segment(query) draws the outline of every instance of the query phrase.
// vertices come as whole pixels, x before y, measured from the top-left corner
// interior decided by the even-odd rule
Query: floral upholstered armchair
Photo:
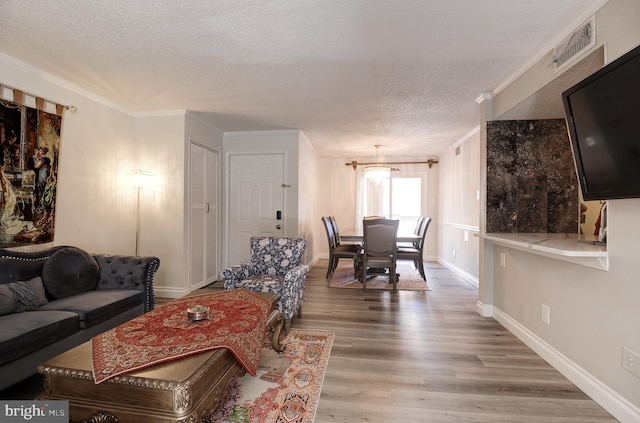
[[[224,280],[224,290],[243,288],[255,292],[270,292],[279,294],[278,309],[283,313],[285,321],[285,333],[289,332],[292,317],[296,311],[301,318],[301,310],[304,300],[306,277],[309,266],[302,263],[307,240],[296,238],[274,237],[252,237],[250,241],[251,247],[251,261],[224,269],[222,273]]]

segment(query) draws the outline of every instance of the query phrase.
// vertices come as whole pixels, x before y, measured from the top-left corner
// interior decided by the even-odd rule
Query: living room
[[[183,109],[155,112],[133,112],[39,69],[1,53],[0,62],[1,83],[76,108],[65,112],[57,195],[56,245],[77,245],[89,251],[117,254],[133,254],[136,229],[136,191],[125,184],[127,171],[137,168],[147,169],[158,178],[154,189],[142,193],[140,254],[161,257],[162,264],[154,281],[159,292],[176,297],[189,291],[187,256],[186,209],[188,142],[189,138],[221,153],[221,174],[226,176],[229,152],[245,149],[265,150],[263,139],[280,139],[274,150],[288,154],[287,170],[297,195],[292,200],[297,213],[287,235],[304,236],[310,243],[306,258],[311,265],[328,254],[320,216],[333,215],[346,224],[355,221],[355,206],[344,207],[324,199],[350,199],[353,174],[344,161],[371,157],[320,158],[303,131],[290,130],[232,133],[219,130],[208,115]],[[639,268],[635,246],[640,230],[637,221],[638,199],[610,200],[607,250],[610,268],[606,271],[505,247],[487,247],[486,241],[474,235],[484,232],[482,195],[484,188],[480,176],[483,171],[484,120],[479,119],[477,127],[438,155],[439,163],[428,171],[432,204],[427,212],[434,217],[428,255],[479,286],[478,312],[498,320],[614,415],[640,419],[640,380],[621,366],[623,347],[640,353],[640,312],[634,300],[640,297],[640,285],[636,281]],[[604,47],[604,63],[609,63],[640,43],[640,4],[634,0],[608,0],[595,12],[598,48]],[[487,121],[506,114],[556,79],[549,52],[538,57],[487,97],[480,95],[478,109]],[[541,303],[551,307],[551,325],[542,322],[540,316]],[[229,264],[226,249],[221,247],[220,266]],[[500,254],[505,254],[507,267],[500,271]],[[227,218],[222,207],[222,222]],[[222,246],[228,242],[223,233]]]

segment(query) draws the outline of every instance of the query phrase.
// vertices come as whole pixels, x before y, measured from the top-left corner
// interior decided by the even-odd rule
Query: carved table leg
[[[87,420],[83,420],[83,423],[119,423],[119,420],[113,415],[107,412],[98,412],[94,414],[88,419]]]
[[[270,343],[273,349],[277,352],[281,352],[285,347],[280,343],[280,336],[283,325],[284,319],[283,313],[278,310],[274,310],[270,315],[267,322],[267,326],[266,330],[265,339],[270,338]]]

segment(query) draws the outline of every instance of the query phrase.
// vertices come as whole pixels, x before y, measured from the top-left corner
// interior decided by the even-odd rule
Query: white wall
[[[141,205],[140,254],[160,257],[161,265],[154,281],[157,296],[172,298],[180,297],[186,294],[192,289],[189,285],[188,241],[188,203],[189,141],[193,140],[218,152],[222,151],[223,135],[202,114],[182,111],[138,114],[135,119],[135,153],[139,167],[151,172],[155,179],[155,186],[141,191]]]
[[[135,248],[135,193],[127,184],[126,173],[137,167],[133,144],[134,119],[130,114],[63,81],[0,53],[0,73],[3,85],[22,90],[26,93],[39,96],[56,103],[75,106],[76,112],[65,112],[62,125],[56,205],[55,245],[74,245],[95,253],[132,254]]]
[[[317,227],[321,217],[319,213],[318,207],[320,200],[318,193],[319,177],[319,158],[316,151],[304,133],[300,132],[299,139],[299,163],[298,210],[298,236],[307,240],[307,246],[305,252],[305,259],[306,263],[313,264],[317,259],[317,252],[320,247],[319,242],[325,240],[323,233],[324,229]]]
[[[175,289],[181,289],[188,279],[183,276],[186,270],[183,259],[184,246],[183,237],[183,223],[185,216],[183,212],[184,194],[184,165],[185,161],[183,144],[185,127],[185,112],[178,112],[135,117],[134,146],[133,150],[138,168],[152,172],[154,179],[153,186],[141,190],[141,203],[140,244],[139,253],[143,256],[156,256],[160,258],[160,268],[154,280],[157,295],[162,297],[171,296],[166,292]]]
[[[180,111],[144,114],[135,114],[68,83],[0,53],[0,72],[3,85],[61,104],[75,106],[76,112],[65,112],[63,119],[56,205],[56,223],[54,245],[74,245],[91,252],[130,255],[135,254],[136,206],[136,190],[131,187],[128,172],[137,169],[144,169],[154,173],[155,185],[141,192],[140,254],[159,256],[161,264],[154,281],[159,295],[177,296],[186,293],[186,223],[184,210],[186,186],[186,151],[189,137],[222,152],[222,134],[197,114]],[[11,101],[10,91],[4,89],[5,97]]]
[[[438,261],[469,281],[477,285],[479,277],[478,257],[479,251],[479,239],[475,234],[479,233],[480,205],[479,195],[480,187],[480,131],[476,129],[440,154],[439,164],[441,175],[439,186],[440,195],[439,208],[440,221],[436,229],[438,233]]]
[[[598,270],[504,247],[489,245],[485,250],[487,267],[481,275],[481,291],[489,294],[482,300],[491,302],[494,317],[507,326],[622,422],[640,422],[640,379],[622,368],[622,352],[624,346],[640,353],[640,278],[640,262],[637,251],[640,228],[638,222],[639,198],[609,201],[609,222],[608,249],[610,261],[609,271]],[[604,44],[607,64],[640,43],[640,2],[633,0],[611,0],[596,13],[596,33],[599,46]],[[535,89],[554,78],[552,67],[548,63],[535,66],[537,74],[525,74],[495,98],[494,106],[500,113],[533,93]],[[551,324],[547,325],[541,322],[541,304],[551,307]],[[499,253],[506,255],[506,267],[497,266]],[[527,89],[527,80],[536,81]]]
[[[329,250],[326,232],[321,220],[321,216],[334,216],[339,229],[353,228],[355,224],[356,206],[356,196],[355,192],[356,174],[352,167],[344,165],[351,160],[341,159],[321,159],[319,163],[317,188],[318,198],[317,216],[314,225],[317,235],[317,258],[329,258]]]

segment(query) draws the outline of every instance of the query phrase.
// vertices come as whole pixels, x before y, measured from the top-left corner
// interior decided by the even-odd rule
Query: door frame
[[[187,279],[186,280],[188,293],[195,288],[191,285],[192,268],[191,243],[191,231],[192,227],[191,212],[191,193],[192,189],[191,184],[191,173],[192,169],[191,154],[192,145],[195,145],[217,155],[218,162],[216,178],[218,186],[217,188],[218,196],[217,200],[218,204],[218,219],[216,220],[217,230],[217,238],[214,242],[218,250],[216,267],[218,271],[218,275],[217,279],[219,280],[222,269],[220,253],[221,247],[221,234],[222,230],[221,226],[222,218],[221,202],[222,174],[221,151],[197,141],[190,137],[188,137],[186,157],[188,161],[188,170],[186,174],[186,188],[187,186],[186,197],[187,197],[185,214],[186,220],[186,242],[185,246],[186,254]]]
[[[283,194],[283,221],[284,227],[283,236],[288,237],[295,237],[297,234],[297,227],[296,220],[292,218],[297,215],[297,204],[295,201],[295,195],[297,192],[297,183],[290,181],[289,152],[285,150],[277,149],[272,150],[229,150],[224,152],[223,174],[224,200],[224,204],[222,213],[224,225],[221,232],[224,247],[222,249],[222,260],[221,270],[230,266],[229,259],[230,235],[229,231],[230,223],[229,219],[230,209],[230,161],[232,155],[264,155],[283,154],[283,174],[284,184],[288,185]]]

